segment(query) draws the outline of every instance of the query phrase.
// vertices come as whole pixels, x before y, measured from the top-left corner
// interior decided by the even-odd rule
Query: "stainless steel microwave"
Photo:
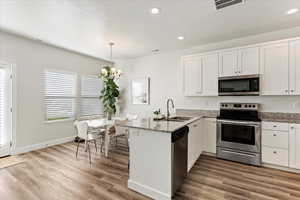
[[[259,75],[245,75],[243,76],[223,77],[219,77],[219,86],[218,92],[219,96],[257,96],[259,95],[260,83],[260,79]]]

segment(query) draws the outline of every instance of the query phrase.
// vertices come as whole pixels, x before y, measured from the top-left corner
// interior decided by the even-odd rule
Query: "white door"
[[[11,77],[10,79],[11,73],[11,66],[7,64],[3,63],[0,62],[0,157],[6,156],[10,154],[10,147],[12,136],[11,131],[12,133],[11,122],[12,124],[11,109],[11,105],[12,97],[11,99],[12,94]]]
[[[202,76],[201,57],[194,57],[192,58],[185,58],[183,59],[184,75],[184,85],[185,95],[188,96],[199,96],[202,92],[202,82],[201,78]]]
[[[289,61],[290,63],[289,68],[290,66],[289,74],[290,94],[293,95],[300,95],[300,54],[300,40],[296,40],[298,41],[294,41],[290,42],[289,46],[290,50],[290,54]]]
[[[209,54],[211,55],[206,55],[202,57],[202,96],[218,96],[218,54]]]
[[[300,124],[292,124],[290,125],[289,140],[289,167],[293,168],[300,169]]]
[[[238,55],[239,57],[238,62],[239,60],[238,67],[238,74],[241,75],[250,75],[259,74],[259,48],[257,47],[252,47],[250,48],[240,49]]]
[[[238,71],[238,54],[236,50],[232,51],[227,51],[219,53],[219,76],[222,77],[234,76],[237,75]]]
[[[284,42],[280,43],[263,46],[260,51],[261,55],[260,59],[261,65],[261,75],[262,73],[261,82],[261,95],[289,95],[289,47],[288,42]]]

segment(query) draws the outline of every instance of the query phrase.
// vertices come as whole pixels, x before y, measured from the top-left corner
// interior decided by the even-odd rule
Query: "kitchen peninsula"
[[[128,121],[118,122],[116,126],[128,128],[130,136],[129,146],[130,152],[130,161],[128,187],[133,190],[150,197],[154,199],[166,200],[170,200],[183,181],[188,171],[200,155],[202,150],[200,145],[193,145],[193,141],[202,141],[201,126],[201,117],[174,117],[169,120],[164,120],[156,121],[150,118]]]

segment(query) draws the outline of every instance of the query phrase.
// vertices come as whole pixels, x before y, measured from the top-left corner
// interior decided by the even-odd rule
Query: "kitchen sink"
[[[162,121],[167,121],[182,122],[187,121],[192,119],[192,117],[178,116],[173,116],[175,117],[171,117],[167,119],[168,118],[164,118],[160,120]]]

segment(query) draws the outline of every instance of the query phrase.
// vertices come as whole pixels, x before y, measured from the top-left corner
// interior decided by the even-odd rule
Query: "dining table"
[[[117,120],[118,121],[122,121],[127,119],[116,117],[110,120],[103,118],[98,119],[82,120],[85,121],[87,124],[89,129],[94,130],[98,130],[105,129],[104,144],[104,153],[105,157],[108,157],[109,148],[111,136],[110,129],[115,126]]]

